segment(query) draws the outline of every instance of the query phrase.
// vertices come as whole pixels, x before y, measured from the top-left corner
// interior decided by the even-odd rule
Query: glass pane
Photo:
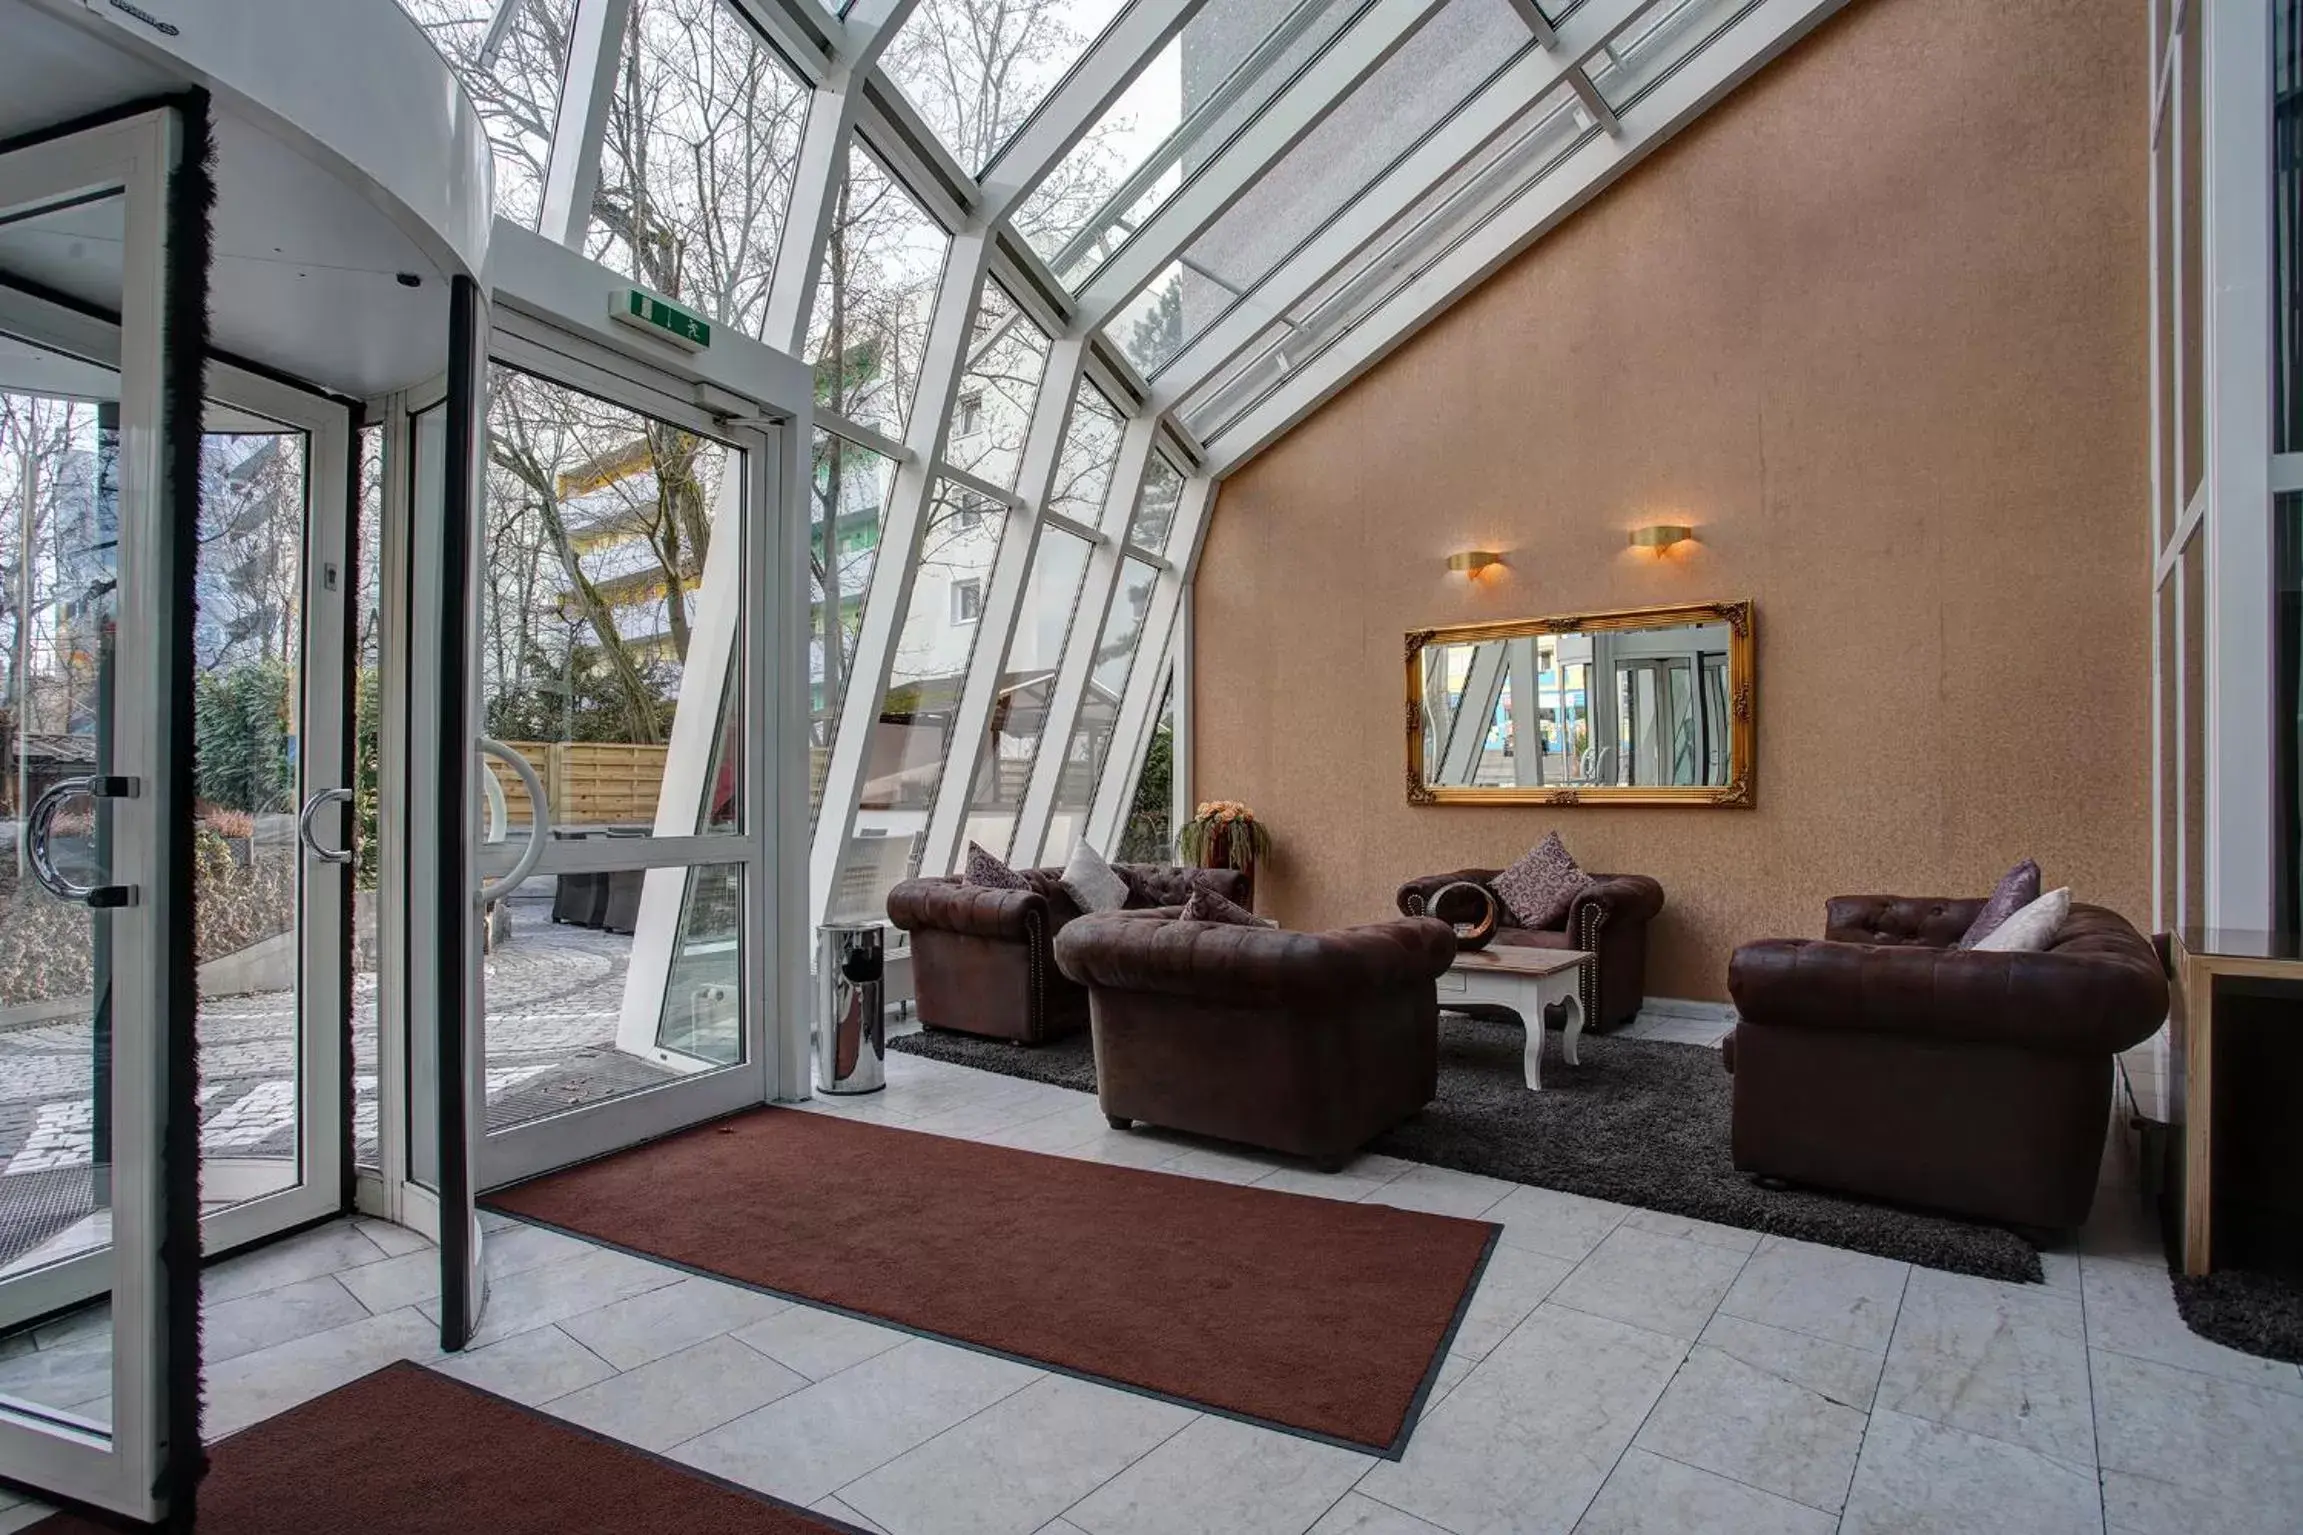
[[[635,0],[603,137],[599,184],[586,243],[587,254],[645,286],[754,334],[763,314],[811,94],[723,0]]]
[[[1666,0],[1616,38],[1587,72],[1610,106],[1622,112],[1705,47],[1754,6],[1755,0]]]
[[[1331,222],[1498,73],[1535,45],[1526,25],[1505,0],[1457,0],[1441,9],[1190,246],[1179,267],[1180,337],[1195,336],[1247,294],[1260,279]],[[1159,360],[1150,364],[1130,345],[1139,366],[1158,366],[1179,347],[1152,348]]]
[[[886,697],[867,744],[858,814],[836,875],[827,920],[863,920],[883,915],[886,890],[911,873],[945,762],[951,753],[959,696],[981,624],[983,595],[988,587],[1004,527],[1005,509],[945,482],[938,485],[925,530],[911,600],[898,634]]]
[[[818,428],[814,433],[811,514],[810,627],[811,642],[810,822],[820,807],[829,759],[849,678],[852,659],[896,467],[894,461]]]
[[[1273,0],[1211,0],[1154,60],[1017,212],[1016,227],[1064,280],[1077,286],[1179,189],[1193,170],[1211,160],[1367,8],[1368,1],[1297,0],[1284,9]]]
[[[946,463],[1006,488],[1013,487],[1049,351],[1049,336],[1019,310],[998,283],[986,280],[968,360],[960,380],[949,424]]]
[[[980,170],[1004,146],[1122,8],[1123,0],[1030,0],[1023,4],[987,4],[980,0],[923,0],[883,55],[881,66],[963,166]]]
[[[379,425],[360,429],[354,544],[358,578],[354,591],[354,739],[352,745],[354,801],[350,831],[355,854],[351,1045],[353,1080],[353,1146],[355,1167],[371,1171],[379,1169],[379,950],[377,892],[380,877],[379,802],[380,774],[380,615],[382,592],[383,431]]]
[[[1162,554],[1179,506],[1184,482],[1182,474],[1161,454],[1153,453],[1146,472],[1145,482],[1127,532],[1127,544],[1154,554]]]
[[[816,293],[806,353],[815,359],[817,404],[895,437],[902,436],[920,366],[936,288],[949,243],[946,234],[906,195],[867,152],[851,146]]]
[[[1123,559],[1119,583],[1097,642],[1089,681],[1065,754],[1041,856],[1050,862],[1063,863],[1082,834],[1136,653],[1158,574],[1156,567],[1135,558]]]
[[[1164,682],[1161,706],[1138,777],[1136,791],[1122,832],[1117,858],[1121,862],[1166,863],[1174,861],[1173,792],[1174,702],[1173,675]]]
[[[1117,340],[1132,362],[1147,375],[1155,373],[1181,350],[1185,337],[1184,291],[1187,273],[1181,262],[1172,263],[1145,288],[1118,308],[1107,328],[1107,335]]]
[[[1077,395],[1048,502],[1048,509],[1091,527],[1098,526],[1120,450],[1124,424],[1121,414],[1092,383],[1083,382]]]
[[[974,842],[1005,858],[1045,726],[1047,713],[1092,545],[1084,539],[1050,526],[1042,531],[1026,583],[1016,627],[998,683],[998,691],[972,779],[963,843],[954,850],[954,868],[964,858],[966,842]]]
[[[200,523],[195,575],[194,665],[195,904],[201,980],[198,1025],[202,1057],[203,1209],[211,1210],[293,1187],[300,1181],[298,1082],[303,1011],[299,1004],[299,748],[306,442],[300,434],[211,406],[202,443]]]
[[[402,7],[419,23],[464,84],[488,132],[493,147],[495,214],[534,229],[539,222],[542,192],[577,0],[519,0],[493,54],[482,56],[499,0],[401,0]]]
[[[545,785],[555,835],[733,832],[742,824],[741,775],[725,752],[693,786],[694,801],[676,806],[665,798],[674,717],[683,700],[690,644],[705,620],[699,587],[714,535],[738,536],[741,463],[723,443],[498,364],[490,369],[486,493],[480,556],[480,655],[484,732],[526,759]],[[531,795],[511,763],[490,755],[491,781],[483,783],[487,852],[506,863],[532,823]],[[737,644],[731,648],[725,676],[708,676],[697,696],[704,707],[722,708],[719,740],[742,736]]]
[[[492,908],[483,973],[488,1130],[494,1132],[742,1063],[743,867],[731,864],[533,878]]]

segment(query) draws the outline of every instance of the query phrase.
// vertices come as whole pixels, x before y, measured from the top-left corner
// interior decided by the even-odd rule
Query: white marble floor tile
[[[1583,1260],[1632,1212],[1627,1206],[1543,1188],[1519,1185],[1484,1212],[1483,1218],[1502,1224],[1500,1243],[1575,1262]]]
[[[1701,1333],[1747,1261],[1744,1254],[1718,1246],[1626,1228],[1611,1232],[1552,1293],[1554,1303],[1693,1341]]]
[[[1045,1373],[1010,1361],[924,1339],[914,1339],[672,1448],[673,1458],[795,1502],[808,1503],[831,1493],[1025,1386]]]
[[[2185,1325],[2175,1304],[2169,1276],[2163,1262],[2137,1263],[2104,1260],[2089,1256],[2082,1259],[2082,1278],[2088,1343],[2093,1347],[2286,1392],[2303,1392],[2303,1379],[2292,1365],[2238,1352],[2198,1336]]]
[[[1407,1170],[1367,1197],[1366,1202],[1463,1218],[1477,1218],[1520,1186],[1503,1180],[1420,1164]]]
[[[1888,1347],[1909,1264],[1792,1239],[1770,1236],[1761,1241],[1719,1307],[1728,1314],[1881,1353]]]
[[[1832,1535],[1838,1526],[1836,1517],[1701,1469],[1633,1447],[1626,1452],[1575,1529],[1577,1535],[1805,1535]]]
[[[1843,1535],[1972,1535],[1979,1531],[2008,1531],[2031,1535],[2095,1535],[2103,1529],[2100,1490],[2093,1476],[2019,1446],[1881,1408],[1873,1412],[1841,1527]]]
[[[1458,1327],[1449,1352],[1474,1361],[1484,1357],[1499,1344],[1553,1292],[1572,1270],[1570,1262],[1525,1250],[1497,1246],[1492,1253]]]
[[[0,1394],[17,1396],[45,1406],[67,1408],[93,1400],[109,1392],[112,1384],[111,1333],[107,1327],[78,1334],[55,1345],[0,1361]]]
[[[614,1376],[615,1368],[556,1328],[548,1326],[521,1333],[497,1343],[447,1356],[432,1367],[441,1373],[525,1404],[533,1406]]]
[[[1065,1517],[1089,1535],[1192,1535],[1220,1530],[1230,1535],[1300,1535],[1327,1511],[1373,1463],[1369,1455],[1221,1417],[1202,1416],[1065,1512]]]
[[[2086,1471],[2095,1466],[2094,1430],[2084,1323],[2079,1302],[2044,1290],[1916,1267],[1910,1277],[1877,1395],[1880,1406],[2024,1446]]]
[[[1352,1491],[1338,1501],[1310,1530],[1309,1535],[1449,1535],[1438,1527]]]
[[[205,1267],[201,1287],[203,1304],[211,1307],[231,1300],[382,1261],[390,1255],[355,1222],[336,1221]]]
[[[1687,1346],[1676,1339],[1599,1317],[1548,1305],[1541,1307],[1424,1419],[1399,1462],[1378,1463],[1358,1490],[1460,1535],[1569,1531],[1594,1496],[1678,1367]]]
[[[332,1274],[319,1277],[203,1307],[201,1342],[203,1362],[218,1365],[241,1355],[365,1319],[371,1314]]]
[[[804,1304],[795,1304],[735,1331],[736,1338],[811,1380],[821,1380],[903,1345],[913,1334]]]
[[[1671,1236],[1704,1243],[1747,1255],[1755,1250],[1763,1234],[1752,1230],[1633,1206],[1622,1219],[1625,1226],[1659,1235]]]
[[[1328,1174],[1305,1166],[1277,1168],[1257,1180],[1255,1186],[1282,1192],[1346,1202],[1363,1201],[1390,1182],[1389,1178],[1360,1177],[1347,1170]]]
[[[34,1502],[24,1502],[0,1511],[0,1535],[12,1535],[16,1532],[27,1530],[55,1511],[47,1505]]]
[[[412,1252],[432,1250],[433,1244],[419,1233],[404,1226],[374,1217],[362,1216],[353,1218],[351,1224],[388,1257],[402,1256]]]
[[[567,1318],[559,1326],[570,1336],[618,1370],[630,1370],[720,1334],[733,1331],[791,1308],[790,1301],[698,1276],[618,1300],[597,1309]]]
[[[1184,1428],[1197,1415],[1187,1408],[1080,1380],[1050,1375],[1025,1387],[841,1489],[841,1497],[894,1535],[1029,1535]]]
[[[2238,1381],[2096,1350],[2091,1359],[2106,1510],[2112,1522],[2136,1530],[2166,1530],[2195,1535],[2218,1531],[2292,1532],[2303,1527],[2303,1397]]]
[[[1884,1355],[1722,1313],[1714,1316],[1701,1335],[1700,1343],[1835,1402],[1867,1413],[1873,1403],[1884,1361]]]
[[[2156,1213],[2147,1206],[2138,1191],[2119,1182],[2100,1187],[2078,1236],[2078,1248],[2082,1256],[2130,1261],[2164,1266],[2167,1252]]]
[[[1107,1125],[1102,1133],[1066,1149],[1061,1153],[1066,1156],[1147,1170],[1159,1170],[1173,1162],[1192,1148],[1136,1130],[1114,1130]]]
[[[340,1282],[372,1312],[380,1313],[435,1300],[439,1293],[440,1259],[437,1250],[427,1247],[345,1271],[338,1276]]]
[[[1638,1447],[1836,1516],[1843,1505],[1864,1437],[1866,1414],[1701,1344],[1693,1349],[1634,1439]]]
[[[883,1527],[878,1525],[844,1502],[836,1496],[828,1496],[809,1506],[814,1512],[841,1520],[862,1530],[868,1535],[892,1535]]]
[[[662,1451],[806,1387],[805,1378],[730,1337],[715,1337],[547,1402],[546,1410],[605,1435],[653,1451]]]
[[[679,1282],[685,1276],[677,1271],[606,1249],[587,1249],[584,1255],[542,1265],[491,1282],[487,1302],[471,1345],[482,1346],[534,1327],[555,1323],[629,1296]],[[427,1301],[416,1308],[437,1320],[437,1301]]]
[[[1293,1170],[1294,1165],[1279,1157],[1258,1154],[1247,1150],[1201,1145],[1192,1147],[1159,1168],[1160,1172],[1240,1185],[1252,1184],[1283,1170]]]
[[[401,1309],[240,1356],[207,1369],[204,1429],[210,1441],[299,1404],[398,1359],[429,1362],[439,1357],[437,1322],[414,1309]]]

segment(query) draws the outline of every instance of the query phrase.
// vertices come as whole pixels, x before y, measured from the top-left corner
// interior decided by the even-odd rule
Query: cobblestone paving
[[[672,1072],[618,1053],[613,1044],[631,938],[549,922],[547,902],[514,901],[509,935],[486,960],[487,1085],[492,1129],[666,1080]],[[93,1131],[92,1020],[82,1016],[0,1031],[0,1264],[4,1264],[89,1213]],[[198,1021],[202,1153],[256,1159],[292,1159],[296,1140],[296,1031],[291,992],[203,999]],[[377,1123],[375,976],[356,974],[353,991],[354,1131],[357,1158],[373,1158]]]

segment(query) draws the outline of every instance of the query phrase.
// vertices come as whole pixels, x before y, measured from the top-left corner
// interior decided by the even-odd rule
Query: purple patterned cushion
[[[1031,882],[1008,866],[1005,862],[972,841],[968,846],[962,877],[963,886],[998,889],[1032,889]]]
[[[2034,860],[2027,858],[2013,867],[2000,881],[1964,935],[1957,941],[1955,948],[1961,950],[1973,949],[2012,915],[2038,899],[2041,893],[2041,871]]]
[[[1575,896],[1593,882],[1568,853],[1556,832],[1552,833],[1489,883],[1520,925],[1532,929],[1552,928],[1565,916]]]
[[[1254,913],[1223,896],[1203,886],[1192,889],[1180,913],[1182,920],[1277,928],[1278,924],[1275,920],[1258,917]]]

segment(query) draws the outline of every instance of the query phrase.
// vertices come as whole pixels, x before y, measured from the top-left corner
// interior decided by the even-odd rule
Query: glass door
[[[0,314],[0,516],[6,519],[8,743],[6,845],[0,876],[0,1071],[10,1150],[0,1173],[0,1408],[0,1477],[144,1521],[158,1517],[193,1462],[196,1276],[161,1256],[192,1238],[196,1188],[182,1155],[197,1144],[192,1062],[196,878],[182,701],[189,687],[193,550],[175,443],[200,425],[173,417],[164,390],[177,307],[203,302],[169,273],[168,181],[182,155],[183,123],[163,109],[0,155],[0,272],[31,279],[119,317],[116,327],[76,312]],[[109,1297],[62,1348],[25,1323],[94,1295]]]

